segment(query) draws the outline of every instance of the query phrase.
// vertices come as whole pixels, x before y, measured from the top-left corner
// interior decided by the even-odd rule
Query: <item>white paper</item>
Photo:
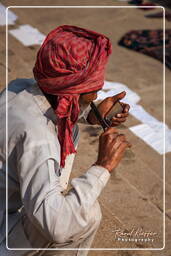
[[[0,3],[0,25],[2,26],[6,25],[6,7]],[[9,8],[8,11],[8,24],[10,25],[14,25],[17,18],[18,18]]]
[[[39,44],[37,45],[41,45],[45,38],[45,35],[38,31],[38,29],[31,27],[33,26],[27,25],[21,25],[18,29],[10,30],[9,33],[15,37],[17,39],[24,45],[27,46]]]
[[[140,138],[156,151],[160,154],[165,154],[163,153],[171,152],[171,130],[170,130],[166,128],[165,131],[165,138],[164,135],[164,128],[162,127],[158,128],[158,130],[155,130],[148,125],[146,124],[141,124],[129,128],[134,134]],[[165,149],[164,146],[164,138],[165,140]]]
[[[126,95],[123,99],[124,102],[130,104],[131,107],[140,101],[140,96],[134,92],[125,85],[120,83],[105,81],[102,90],[98,92],[98,96],[97,100],[102,100],[106,98],[107,97],[113,96],[123,91],[126,91]]]
[[[145,124],[147,124],[152,128],[157,131],[163,127],[163,122],[161,122],[154,117],[145,110],[142,106],[138,105],[134,105],[134,107],[133,105],[131,109],[130,107],[130,111],[129,111],[131,115],[132,115],[138,120]],[[167,128],[168,128],[166,124],[165,126]]]

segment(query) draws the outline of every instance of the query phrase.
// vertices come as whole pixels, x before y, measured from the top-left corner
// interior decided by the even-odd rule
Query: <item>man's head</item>
[[[111,52],[111,44],[108,38],[101,34],[78,27],[65,25],[57,28],[49,33],[39,51],[34,69],[33,68],[34,75],[41,89],[46,92],[53,95],[80,94],[94,91],[102,88],[104,81],[104,72],[108,57]]]
[[[33,70],[35,78],[43,92],[54,95],[56,95],[57,105],[55,112],[57,116],[58,137],[61,147],[61,166],[63,167],[65,163],[65,159],[68,154],[75,152],[75,151],[72,139],[72,129],[78,118],[80,109],[78,104],[88,104],[97,97],[97,91],[101,89],[104,83],[104,76],[106,63],[111,51],[111,44],[108,38],[101,34],[85,29],[73,26],[64,25],[57,28],[50,32],[46,38],[37,55],[37,58],[35,66]]]

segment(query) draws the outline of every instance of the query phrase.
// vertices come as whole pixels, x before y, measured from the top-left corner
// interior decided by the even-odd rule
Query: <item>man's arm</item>
[[[128,144],[124,136],[117,133],[116,129],[110,128],[100,136],[99,150],[97,162],[91,167],[80,177],[73,179],[71,183],[73,187],[65,197],[61,192],[60,179],[56,173],[59,167],[53,154],[54,150],[50,144],[42,142],[38,145],[35,143],[31,142],[31,145],[27,145],[27,148],[18,160],[18,173],[21,192],[21,196],[26,213],[33,224],[54,242],[63,243],[68,241],[78,234],[91,227],[89,215],[93,206],[107,182],[110,176],[110,172],[117,166],[121,159]],[[48,151],[51,147],[53,151]]]
[[[22,193],[21,194],[26,214],[27,214],[30,220],[37,228],[39,230],[41,229],[42,233],[52,241],[59,243],[64,243],[68,241],[76,235],[91,227],[89,216],[89,214],[102,190],[106,184],[111,174],[105,168],[98,166],[93,166],[88,169],[86,173],[79,177],[72,180],[72,188],[67,195],[64,196],[61,192],[61,187],[59,181],[59,177],[56,176],[55,171],[55,161],[52,159],[48,159],[45,163],[41,164],[35,171],[35,173],[32,177],[28,171],[26,176],[20,183]]]

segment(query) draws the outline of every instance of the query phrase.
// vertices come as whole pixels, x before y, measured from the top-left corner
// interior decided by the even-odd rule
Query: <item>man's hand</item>
[[[126,93],[124,90],[123,92],[122,92],[118,94],[113,96],[114,97],[109,97],[103,100],[97,107],[100,113],[103,118],[106,117],[107,114],[111,108],[115,105],[117,101],[119,101],[125,97]],[[122,105],[123,111],[120,113],[119,113],[111,119],[112,123],[112,126],[116,126],[121,124],[121,123],[125,122],[129,114],[129,110],[130,108],[129,104],[126,104],[122,102],[119,103]],[[94,125],[99,123],[94,114],[92,110],[91,110],[88,116],[87,121],[92,124]]]
[[[119,134],[115,128],[110,127],[104,132],[103,132],[99,138],[99,145],[98,158],[95,164],[101,166],[105,168],[110,172],[118,165],[122,158],[126,149],[126,148],[131,147],[131,145],[126,139],[125,135],[123,134]]]

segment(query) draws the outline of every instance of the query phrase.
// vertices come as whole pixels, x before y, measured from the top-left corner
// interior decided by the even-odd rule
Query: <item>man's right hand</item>
[[[111,127],[112,128],[109,128],[104,132],[100,135],[99,139],[99,143],[98,158],[95,164],[101,166],[105,168],[110,172],[118,165],[122,158],[126,149],[126,148],[131,147],[131,145],[126,139],[125,135],[123,134],[119,134],[115,128]]]

